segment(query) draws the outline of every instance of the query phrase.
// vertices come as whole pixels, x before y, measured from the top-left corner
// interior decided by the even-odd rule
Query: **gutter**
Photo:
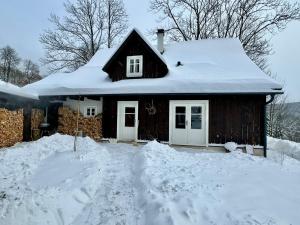
[[[267,157],[267,128],[266,115],[266,111],[267,105],[273,102],[275,97],[275,94],[271,94],[270,97],[271,95],[270,101],[269,99],[266,103],[265,101],[263,114],[264,122],[264,157]]]

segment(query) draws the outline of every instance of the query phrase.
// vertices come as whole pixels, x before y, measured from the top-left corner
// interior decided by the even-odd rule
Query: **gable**
[[[139,33],[134,29],[125,40],[113,55],[104,66],[103,69],[108,74],[112,81],[116,81],[126,79],[133,79],[127,76],[127,57],[134,56],[142,56],[142,72],[140,77],[134,77],[137,78],[157,78],[164,77],[168,73],[168,69],[159,52],[153,49]]]

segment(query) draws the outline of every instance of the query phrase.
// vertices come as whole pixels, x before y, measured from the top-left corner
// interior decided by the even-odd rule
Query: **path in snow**
[[[83,224],[90,225],[99,225],[103,224],[108,225],[119,225],[128,224],[133,225],[138,224],[139,213],[139,209],[137,205],[137,191],[135,190],[133,168],[132,169],[134,155],[137,151],[137,147],[126,144],[120,144],[116,145],[110,144],[102,144],[100,145],[108,148],[111,155],[111,161],[107,162],[104,172],[105,174],[104,179],[99,182],[99,189],[93,201],[85,207],[82,213],[73,221],[73,225],[79,225]]]

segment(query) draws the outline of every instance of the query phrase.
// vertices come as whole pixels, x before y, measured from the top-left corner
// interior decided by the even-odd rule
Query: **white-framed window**
[[[89,106],[85,108],[85,113],[83,114],[87,117],[92,117],[97,115],[97,107],[95,106]]]
[[[143,56],[141,55],[137,55],[135,56],[127,56],[127,77],[141,77],[143,72]]]

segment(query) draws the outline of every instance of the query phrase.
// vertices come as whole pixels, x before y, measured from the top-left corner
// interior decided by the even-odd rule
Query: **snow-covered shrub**
[[[224,146],[226,150],[230,151],[230,152],[238,150],[237,149],[237,144],[234,142],[227,142],[227,144],[226,142]]]

